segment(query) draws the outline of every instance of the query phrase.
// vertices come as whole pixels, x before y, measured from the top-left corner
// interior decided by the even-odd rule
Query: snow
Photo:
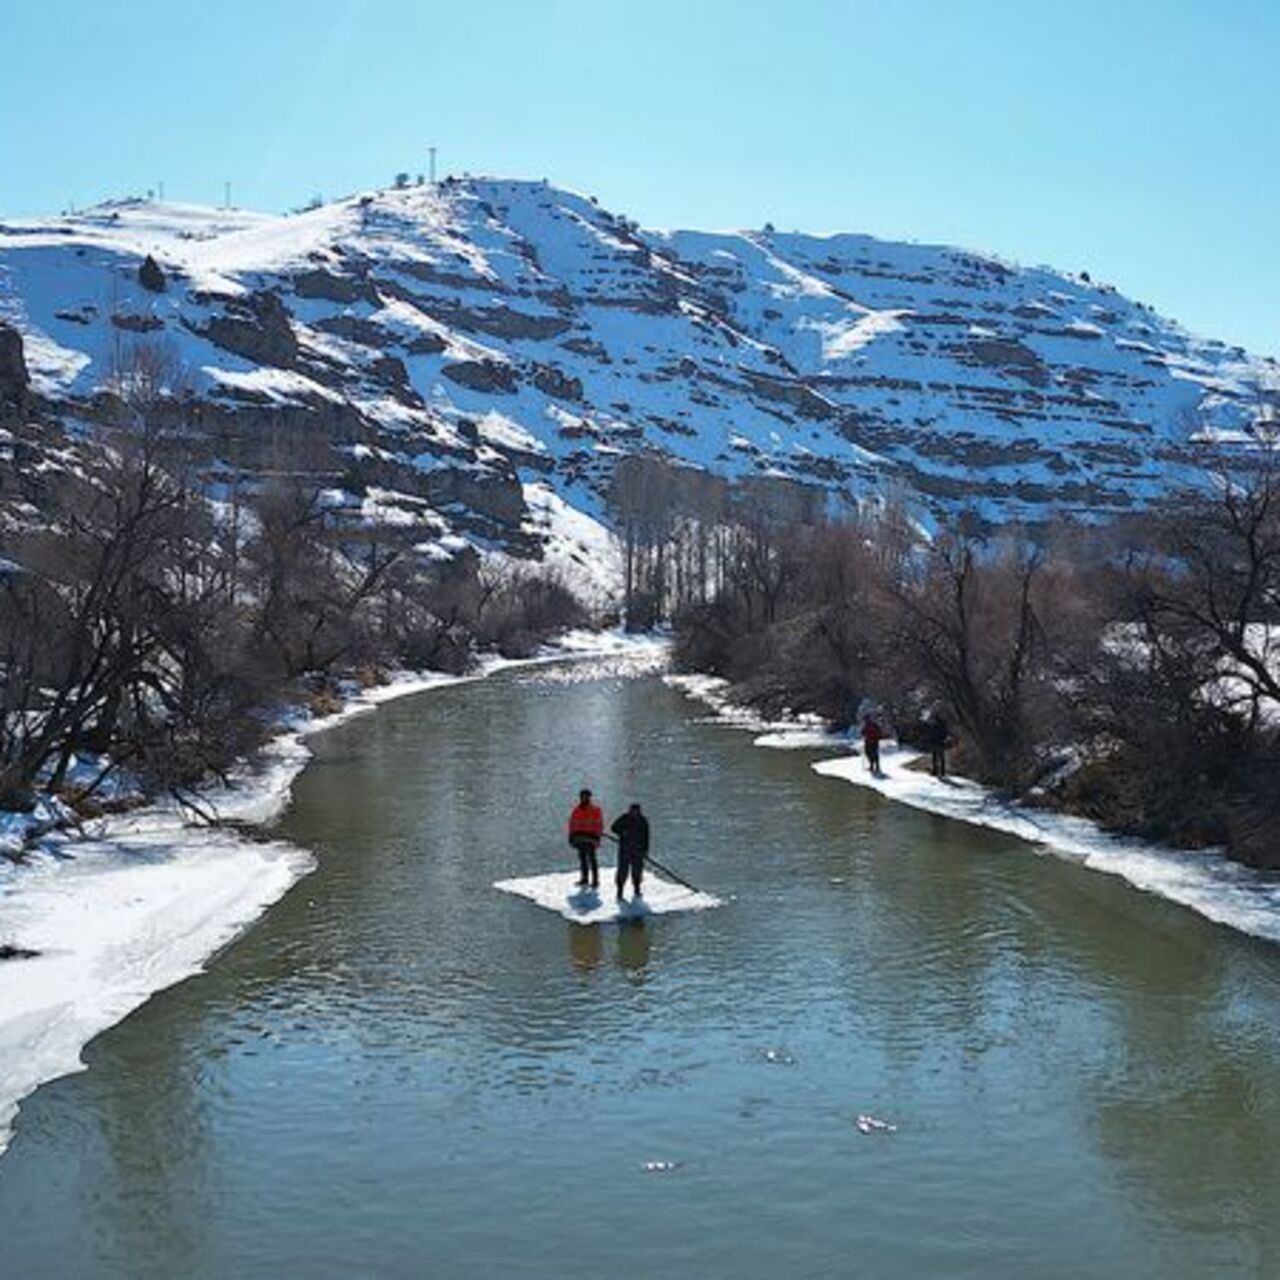
[[[706,892],[695,891],[663,879],[647,870],[642,881],[642,896],[638,899],[632,897],[629,882],[624,900],[619,902],[615,899],[614,867],[600,866],[600,890],[583,889],[577,886],[578,871],[556,872],[495,882],[494,889],[528,900],[577,924],[608,924],[667,914],[705,910],[722,905],[722,900]]]
[[[621,595],[623,571],[621,550],[617,539],[601,522],[570,505],[545,482],[531,482],[522,486],[528,513],[525,529],[539,538],[543,547],[543,566],[555,573],[592,609],[606,608],[617,601]]]
[[[505,448],[537,454],[545,454],[546,450],[543,444],[531,433],[505,415],[495,410],[490,410],[479,421],[477,428],[482,438],[492,444]]]
[[[0,810],[0,859],[19,855],[29,839],[64,823],[72,816],[67,806],[57,797],[40,795],[30,812],[16,812]],[[5,864],[0,860],[0,873]]]
[[[819,322],[811,325],[823,335],[822,359],[827,362],[836,361],[861,350],[882,335],[905,331],[906,327],[900,317],[909,313],[902,311],[866,312],[851,322]]]
[[[752,741],[755,746],[787,750],[820,750],[835,749],[844,745],[847,740],[844,736],[822,727],[815,726],[775,729],[758,736]]]
[[[309,855],[282,843],[252,844],[230,835],[182,829],[176,815],[170,823],[138,820],[113,832],[109,840],[73,841],[69,863],[48,852],[21,871],[21,886],[6,885],[0,898],[0,919],[5,933],[41,954],[31,959],[6,961],[0,967],[0,1151],[5,1144],[20,1100],[43,1082],[82,1069],[81,1051],[88,1040],[125,1017],[158,990],[201,970],[209,957],[230,941],[314,865]]]
[[[846,737],[829,729],[822,718],[813,714],[784,713],[777,719],[769,720],[750,708],[733,702],[728,698],[729,683],[721,677],[696,674],[666,674],[663,681],[693,699],[707,703],[714,711],[712,722],[750,731],[756,734],[752,745],[781,750],[811,749],[832,749],[845,745]]]
[[[24,352],[32,386],[41,395],[54,397],[71,386],[82,372],[91,362],[91,357],[84,352],[60,345],[53,337],[38,331],[30,331],[25,335]]]
[[[334,403],[341,403],[342,397],[332,390],[313,380],[295,372],[266,366],[246,371],[237,371],[210,365],[201,370],[212,382],[220,387],[249,394],[276,403],[291,403],[299,399],[318,398]]]
[[[860,1132],[866,1135],[877,1134],[891,1134],[897,1131],[897,1125],[867,1113],[856,1116],[855,1125]]]
[[[81,1050],[94,1036],[123,1019],[155,993],[197,972],[315,865],[310,853],[281,841],[257,844],[224,829],[190,826],[176,803],[165,802],[92,824],[86,834],[57,833],[45,837],[20,866],[0,859],[0,940],[39,952],[34,958],[0,962],[0,1153],[6,1147],[19,1101],[45,1081],[82,1069]],[[454,681],[453,676],[407,675],[353,697],[342,711],[320,720],[295,712],[290,727],[269,744],[255,770],[244,769],[231,785],[200,794],[200,804],[224,819],[266,824],[276,820],[287,805],[290,785],[311,756],[303,739],[396,697]],[[21,816],[0,814],[0,836],[5,823]]]

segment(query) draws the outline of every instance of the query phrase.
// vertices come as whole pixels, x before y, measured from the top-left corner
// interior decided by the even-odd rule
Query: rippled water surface
[[[321,866],[200,977],[162,994],[87,1050],[88,1072],[45,1087],[24,1103],[14,1144],[0,1163],[0,1275],[18,1277],[464,1276],[633,1277],[1175,1277],[1280,1274],[1280,951],[1008,839],[907,810],[809,770],[814,753],[752,748],[749,735],[700,721],[701,710],[653,677],[629,680],[577,666],[526,670],[401,701],[315,740],[316,761],[299,780],[284,833],[317,851]],[[717,911],[588,929],[490,889],[494,880],[569,866],[559,831],[574,791],[590,783],[611,812],[634,797],[647,804],[660,858],[729,901]],[[862,1133],[860,1114],[897,1126]]]

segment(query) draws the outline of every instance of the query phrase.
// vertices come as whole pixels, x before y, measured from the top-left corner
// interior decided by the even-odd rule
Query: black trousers
[[[619,846],[616,874],[617,891],[620,895],[629,875],[634,893],[640,894],[643,874],[645,857],[644,853],[637,850],[630,850]]]
[[[878,774],[880,771],[880,746],[878,740],[864,741],[864,750],[868,765],[872,772]]]
[[[933,775],[940,778],[945,777],[946,773],[946,748],[934,746],[931,750],[931,766]]]
[[[574,847],[578,854],[580,862],[580,880],[595,887],[599,886],[599,873],[597,855],[598,842],[589,837],[579,836],[571,839],[570,843]]]

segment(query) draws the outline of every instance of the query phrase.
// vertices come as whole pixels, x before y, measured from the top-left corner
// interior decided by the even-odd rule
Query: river
[[[0,1161],[0,1274],[10,1278],[596,1276],[616,1271],[635,1277],[1176,1277],[1280,1275],[1280,950],[1007,837],[915,811],[811,771],[817,752],[760,749],[653,676],[623,679],[607,663],[525,668],[399,701],[319,736],[280,833],[316,852],[320,866],[197,977],[163,992],[87,1048],[88,1071],[48,1084],[24,1102],[14,1142]],[[586,928],[490,888],[499,879],[570,867],[559,831],[580,784],[592,785],[609,810],[639,798],[652,818],[657,856],[726,901],[716,910]],[[859,1115],[879,1117],[897,1129],[861,1133]]]

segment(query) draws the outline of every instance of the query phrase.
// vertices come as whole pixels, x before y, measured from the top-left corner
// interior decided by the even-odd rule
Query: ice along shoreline
[[[812,762],[814,772],[875,791],[889,799],[927,812],[1015,836],[1048,853],[1093,870],[1120,877],[1135,888],[1190,909],[1210,921],[1271,943],[1280,943],[1280,877],[1255,871],[1211,851],[1187,851],[1110,833],[1087,819],[1007,802],[977,783],[955,776],[942,781],[910,767],[919,754],[887,743],[882,749],[882,777],[872,777],[862,757],[848,754]],[[817,720],[767,721],[726,699],[726,682],[712,677],[669,675],[666,682],[713,709],[719,722],[756,733],[755,745],[779,748],[847,749],[847,739],[819,728]]]
[[[0,1156],[8,1146],[21,1101],[46,1082],[83,1069],[82,1051],[93,1038],[124,1019],[156,993],[198,973],[317,865],[310,852],[281,840],[259,842],[227,828],[190,825],[174,802],[162,802],[91,824],[92,834],[57,831],[44,836],[21,866],[0,859],[0,941],[38,952],[34,957],[0,963]],[[298,713],[229,787],[206,790],[198,799],[220,817],[266,825],[278,819],[288,805],[293,783],[312,757],[305,740],[389,701],[421,692],[476,681],[512,668],[577,659],[624,658],[640,665],[664,662],[668,647],[664,639],[576,631],[530,660],[488,659],[474,672],[453,676],[437,673],[405,674],[352,698],[340,712],[317,719]]]

